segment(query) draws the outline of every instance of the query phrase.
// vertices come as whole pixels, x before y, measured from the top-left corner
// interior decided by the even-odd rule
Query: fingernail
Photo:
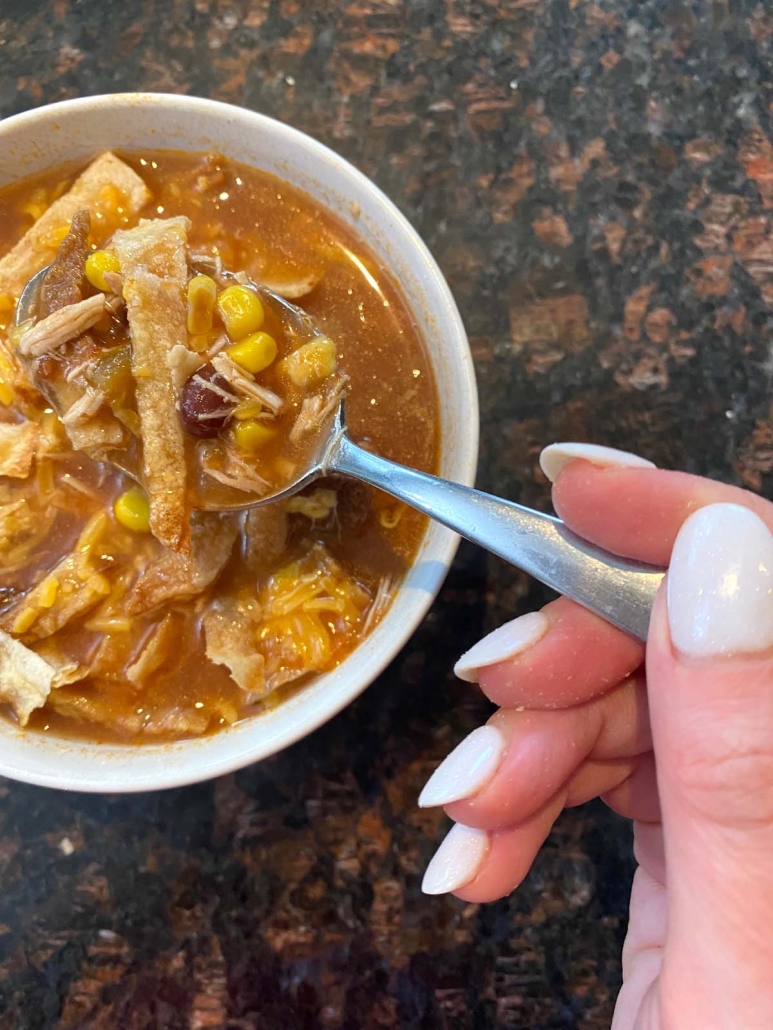
[[[471,828],[458,823],[453,826],[433,857],[425,873],[422,884],[422,890],[425,894],[438,895],[459,889],[471,881],[477,874],[489,850],[489,837],[487,831]]]
[[[454,672],[457,677],[468,682],[478,683],[478,670],[483,667],[501,662],[522,652],[539,640],[548,629],[548,619],[540,612],[533,612],[520,617],[494,630],[461,656],[454,667]]]
[[[566,464],[573,459],[582,459],[598,466],[607,467],[657,468],[652,462],[631,453],[604,446],[585,443],[562,443],[551,444],[541,452],[539,460],[542,471],[550,482],[554,482]]]
[[[759,517],[744,507],[732,504],[716,504],[699,509],[688,518],[680,529],[673,550],[669,569],[667,592],[669,622],[673,645],[685,654],[703,657],[736,653],[753,653],[773,647],[773,536]]]
[[[500,765],[506,750],[504,737],[494,725],[487,725],[478,728],[466,737],[446,758],[429,779],[418,800],[418,805],[423,808],[443,805],[473,796],[490,780]]]

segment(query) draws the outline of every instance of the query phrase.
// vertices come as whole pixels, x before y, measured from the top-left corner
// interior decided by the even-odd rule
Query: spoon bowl
[[[300,469],[294,479],[282,487],[267,494],[251,495],[219,483],[203,485],[197,478],[189,484],[191,506],[195,510],[221,512],[236,511],[271,503],[293,496],[326,474],[330,449],[337,437],[345,431],[345,409],[343,396],[339,407],[330,413],[305,466]],[[207,255],[197,255],[191,262],[195,271],[212,276],[225,283],[231,282],[248,286],[258,294],[263,304],[274,312],[287,336],[298,346],[325,336],[308,313],[262,284],[249,279],[244,273],[235,274],[224,270],[216,259]],[[14,316],[14,326],[18,327],[37,318],[41,287],[51,265],[42,268],[27,281],[19,297]],[[125,449],[108,451],[107,461],[139,484],[144,486],[142,447],[131,445]],[[63,414],[57,397],[42,381],[37,386],[59,416]]]

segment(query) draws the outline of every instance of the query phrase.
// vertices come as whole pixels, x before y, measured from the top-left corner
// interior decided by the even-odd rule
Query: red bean
[[[232,391],[228,382],[211,364],[206,364],[195,372],[186,382],[181,393],[180,408],[180,418],[186,430],[194,436],[204,438],[216,437],[229,422],[239,401]]]

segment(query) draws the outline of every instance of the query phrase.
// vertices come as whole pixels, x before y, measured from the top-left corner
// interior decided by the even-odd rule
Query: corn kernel
[[[196,336],[209,333],[212,327],[213,314],[217,297],[217,285],[211,277],[203,274],[195,275],[189,282],[187,289],[187,326],[189,334]]]
[[[247,419],[235,422],[233,430],[235,441],[240,450],[250,453],[254,453],[276,436],[276,429],[265,424],[255,419]]]
[[[295,385],[304,388],[314,385],[337,370],[336,346],[328,337],[323,337],[302,346],[282,360],[281,369]]]
[[[120,264],[114,252],[107,250],[97,250],[88,256],[85,263],[85,273],[88,280],[95,288],[104,292],[113,292],[104,277],[106,273],[120,273]]]
[[[118,522],[125,527],[136,532],[149,532],[150,526],[149,520],[150,516],[149,500],[145,491],[138,485],[131,488],[117,498],[114,504],[114,513]]]
[[[260,402],[250,399],[246,399],[240,403],[234,411],[233,415],[238,420],[253,419],[260,415],[263,409]]]
[[[261,329],[264,319],[263,305],[255,292],[241,285],[235,285],[228,287],[220,293],[217,302],[219,312],[228,334],[232,341],[238,341],[251,334]]]
[[[226,353],[238,364],[252,374],[256,374],[266,369],[274,360],[277,354],[277,344],[272,336],[264,332],[256,332],[237,343],[227,348]]]

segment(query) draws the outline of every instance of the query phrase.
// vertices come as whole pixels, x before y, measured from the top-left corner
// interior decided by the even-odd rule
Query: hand
[[[561,810],[598,796],[633,823],[637,862],[623,960],[623,981],[612,1030],[769,1030],[773,1021],[773,504],[748,492],[681,473],[660,471],[627,454],[583,445],[557,445],[543,453],[542,466],[553,481],[554,508],[574,531],[612,552],[671,568],[654,607],[645,659],[644,647],[564,598],[496,630],[460,659],[456,674],[477,682],[500,711],[459,745],[432,776],[419,801],[424,806],[442,804],[456,823],[427,869],[423,888],[429,893],[451,892],[471,902],[489,901],[510,893],[521,882]]]

